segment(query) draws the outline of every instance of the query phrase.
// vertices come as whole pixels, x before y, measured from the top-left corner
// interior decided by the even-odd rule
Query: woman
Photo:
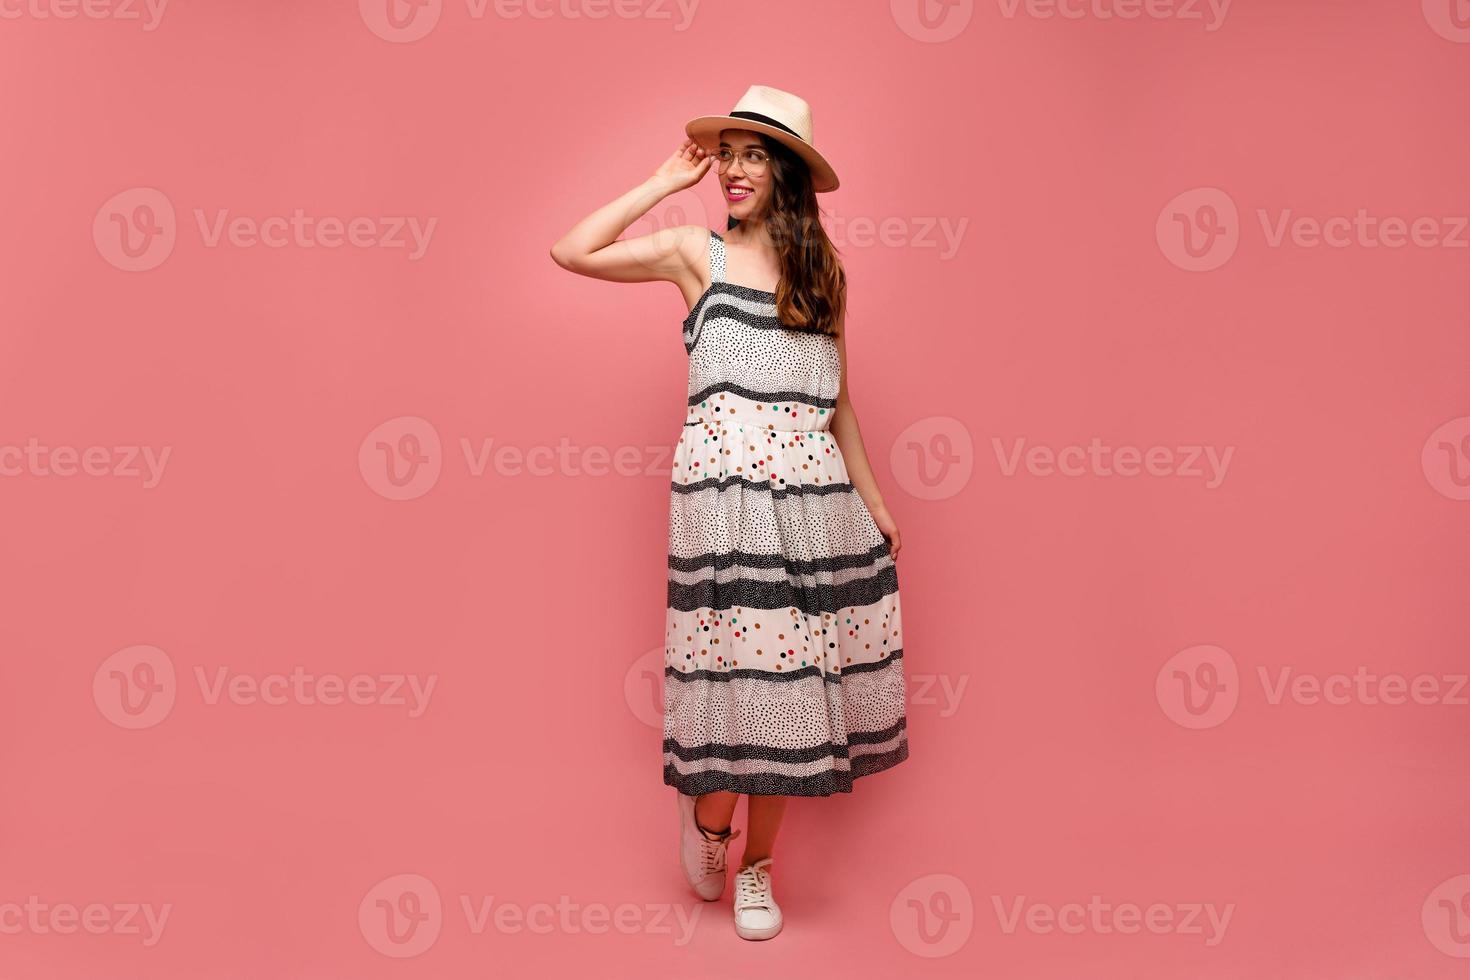
[[[837,188],[837,174],[811,143],[811,113],[806,101],[778,89],[753,85],[729,115],[699,117],[686,125],[687,141],[645,182],[582,220],[551,249],[554,260],[567,270],[610,281],[667,281],[679,286],[689,311],[682,328],[689,364],[688,414],[675,452],[670,513],[665,665],[664,781],[679,793],[681,865],[695,894],[711,902],[723,893],[732,820],[739,795],[747,796],[746,842],[734,890],[734,929],[744,939],[771,939],[784,923],[772,889],[772,852],[788,797],[850,792],[853,779],[892,767],[908,757],[896,557],[900,539],[869,464],[845,378],[845,274],[820,221],[816,194]],[[695,185],[714,165],[729,211],[726,235],[688,225],[618,242],[618,236],[662,198]]]

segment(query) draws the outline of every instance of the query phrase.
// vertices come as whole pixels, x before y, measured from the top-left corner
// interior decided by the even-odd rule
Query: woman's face
[[[758,134],[751,131],[728,129],[721,132],[719,149],[729,148],[735,155],[726,172],[719,174],[722,190],[730,214],[737,219],[746,219],[762,214],[771,200],[773,178],[769,156]],[[747,151],[754,151],[766,159],[765,167],[753,166],[746,158]]]

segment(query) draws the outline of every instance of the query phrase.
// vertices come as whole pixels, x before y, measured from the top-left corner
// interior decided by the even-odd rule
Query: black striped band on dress
[[[738,284],[720,281],[713,283],[696,302],[682,322],[683,333],[689,335],[702,314],[714,307],[720,307],[719,317],[736,320],[758,329],[781,330],[789,334],[824,336],[833,336],[825,331],[809,326],[795,326],[782,323],[779,319],[774,293]],[[765,308],[758,312],[736,304],[731,300],[742,300]]]
[[[683,774],[670,762],[664,765],[664,782],[684,795],[696,796],[715,791],[724,791],[750,795],[772,795],[810,797],[828,796],[837,793],[850,793],[855,779],[891,768],[908,758],[909,752],[906,734],[896,747],[886,752],[856,756],[846,769],[834,769],[812,775],[798,777],[769,772],[737,774],[714,770]]]
[[[743,285],[721,281],[712,282],[690,310],[683,322],[686,333],[703,310],[712,304],[731,305],[724,301],[732,298],[746,300],[766,307],[771,311],[765,315],[750,314],[762,320],[769,320],[780,326],[776,316],[775,294],[770,292]]]
[[[686,317],[686,327],[703,311],[718,308],[720,317],[736,320],[759,329],[785,329],[778,319],[774,302],[767,298],[759,298],[755,289],[728,283],[714,283]],[[744,300],[764,308],[758,312],[737,304],[734,300]],[[763,294],[768,297],[773,294]]]
[[[693,584],[684,584],[670,580],[667,589],[667,606],[671,609],[687,612],[703,608],[726,610],[737,606],[764,610],[794,608],[810,616],[839,612],[845,608],[871,605],[898,591],[896,565],[889,564],[868,577],[837,585],[784,582],[766,582],[744,579],[722,582],[709,579]]]
[[[716,671],[701,669],[690,671],[681,671],[672,666],[665,666],[664,676],[667,680],[687,682],[700,681],[760,680],[776,682],[787,682],[822,676],[826,683],[840,684],[843,677],[880,670],[889,666],[902,659],[901,648],[876,661],[855,663],[841,667],[839,671],[824,673],[818,665],[777,672],[764,669],[734,668]]]
[[[738,566],[750,568],[784,568],[789,575],[811,575],[821,572],[835,573],[853,568],[866,567],[889,553],[885,541],[865,552],[849,555],[841,555],[820,559],[806,559],[788,558],[782,554],[758,554],[736,550],[727,552],[708,552],[702,555],[688,558],[668,557],[668,568],[674,572],[691,573],[706,569],[725,570]]]
[[[664,738],[663,751],[685,762],[700,761],[713,758],[729,761],[755,760],[793,764],[806,763],[825,758],[851,759],[850,745],[876,745],[891,741],[906,731],[906,718],[900,718],[897,722],[887,728],[872,732],[849,732],[846,742],[831,742],[797,748],[785,748],[755,744],[733,745],[713,743],[692,747],[684,747],[671,738]]]
[[[838,399],[818,396],[790,390],[778,391],[760,391],[742,386],[733,382],[724,381],[711,384],[688,397],[688,405],[693,408],[718,393],[728,393],[757,402],[777,404],[785,402],[797,402],[819,408],[835,408]],[[829,430],[772,430],[776,431],[831,431]]]
[[[848,481],[834,481],[823,484],[773,484],[769,477],[754,479],[738,474],[732,474],[722,477],[705,477],[690,483],[671,482],[671,493],[691,494],[713,489],[724,493],[738,485],[741,490],[768,493],[776,500],[792,497],[815,497],[837,494],[857,493],[855,487]],[[795,431],[791,430],[768,430],[773,431]]]

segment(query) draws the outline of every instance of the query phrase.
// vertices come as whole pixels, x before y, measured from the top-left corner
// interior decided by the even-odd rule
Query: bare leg
[[[783,796],[749,795],[747,805],[746,842],[740,866],[744,868],[758,861],[772,857],[775,840],[783,818],[788,797]]]
[[[739,795],[731,792],[718,791],[698,796],[695,803],[695,815],[696,825],[708,834],[717,836],[722,835],[730,829],[731,822]]]

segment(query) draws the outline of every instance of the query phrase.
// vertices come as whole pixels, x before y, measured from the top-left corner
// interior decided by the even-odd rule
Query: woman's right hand
[[[713,157],[690,137],[653,173],[653,180],[668,188],[668,193],[673,193],[691,187],[705,176],[713,162]]]

